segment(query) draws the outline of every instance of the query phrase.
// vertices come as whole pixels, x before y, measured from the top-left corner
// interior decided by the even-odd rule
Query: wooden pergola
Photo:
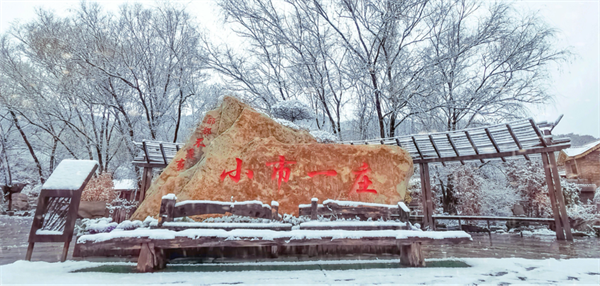
[[[134,159],[132,163],[137,166],[143,168],[142,182],[141,182],[139,199],[140,203],[145,197],[146,192],[150,186],[152,179],[152,170],[155,168],[166,168],[171,160],[172,160],[179,149],[185,145],[184,143],[173,143],[154,141],[144,141],[140,142],[133,142],[142,151]]]
[[[413,159],[413,163],[419,166],[422,190],[423,224],[431,229],[435,227],[433,220],[433,197],[431,189],[429,170],[429,163],[461,162],[463,164],[468,161],[479,161],[483,163],[487,160],[498,159],[505,161],[507,157],[522,156],[529,161],[533,155],[540,155],[544,166],[555,223],[557,238],[561,240],[573,240],[557,168],[554,152],[570,147],[570,139],[553,140],[551,131],[557,123],[535,123],[532,118],[515,122],[484,127],[445,132],[412,135],[366,140],[340,142],[343,144],[360,145],[374,144],[397,145],[408,151]],[[184,144],[148,141],[134,143],[143,151],[134,159],[133,164],[144,168],[141,188],[140,201],[145,197],[145,192],[150,186],[153,168],[165,168],[172,159],[176,153]]]
[[[434,228],[433,215],[433,197],[431,189],[429,170],[429,163],[460,162],[464,165],[466,161],[479,161],[483,163],[487,160],[498,159],[505,161],[507,157],[522,156],[527,160],[531,160],[530,155],[540,154],[545,171],[547,184],[555,222],[557,238],[561,240],[573,240],[562,191],[554,152],[570,147],[570,139],[553,140],[551,131],[557,123],[542,123],[536,124],[531,118],[515,122],[484,127],[445,132],[412,135],[378,139],[341,142],[345,144],[379,144],[400,146],[409,152],[415,165],[419,164],[422,191],[423,223],[425,227]]]

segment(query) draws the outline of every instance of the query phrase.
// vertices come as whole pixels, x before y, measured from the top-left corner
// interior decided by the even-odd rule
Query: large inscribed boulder
[[[147,216],[155,216],[159,213],[161,197],[169,193],[177,194],[178,200],[201,200],[234,201],[257,200],[267,203],[273,200],[278,201],[280,213],[298,214],[298,204],[310,203],[311,198],[361,201],[394,204],[406,198],[407,183],[413,171],[412,160],[409,153],[397,146],[320,144],[306,131],[292,129],[279,124],[267,116],[258,112],[233,97],[225,97],[220,107],[208,112],[189,140],[159,177],[152,183],[143,202],[134,214],[132,219],[143,219]]]

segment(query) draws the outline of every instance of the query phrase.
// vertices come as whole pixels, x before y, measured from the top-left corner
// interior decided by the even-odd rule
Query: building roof
[[[113,189],[118,190],[132,190],[137,189],[137,183],[135,180],[129,179],[124,179],[122,180],[113,180]]]
[[[569,156],[565,159],[568,160],[575,158],[580,158],[597,149],[600,148],[600,140],[599,140],[587,144],[580,147],[573,147],[566,149],[563,150],[567,156]]]

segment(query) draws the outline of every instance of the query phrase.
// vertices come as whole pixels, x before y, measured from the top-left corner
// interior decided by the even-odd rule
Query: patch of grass
[[[407,268],[406,266],[402,266],[397,263],[363,263],[333,264],[293,264],[267,265],[262,264],[252,265],[239,265],[233,264],[213,265],[191,264],[170,264],[164,269],[158,271],[160,272],[227,272],[250,271],[291,271],[314,270],[355,270],[372,269]],[[79,269],[71,272],[75,273],[90,272],[115,273],[137,273],[136,266],[128,265],[101,265],[101,266]],[[461,261],[447,260],[441,261],[428,261],[426,268],[465,268],[471,266]]]

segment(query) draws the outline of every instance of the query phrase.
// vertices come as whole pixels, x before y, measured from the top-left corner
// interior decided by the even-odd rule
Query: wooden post
[[[138,272],[149,272],[162,268],[165,264],[164,257],[162,257],[162,251],[157,252],[154,246],[154,243],[150,242],[142,243],[141,250],[138,258],[137,267]]]
[[[140,191],[140,196],[138,202],[142,202],[145,198],[146,192],[149,188],[151,184],[152,176],[152,167],[143,167],[142,181]]]
[[[271,219],[274,220],[280,221],[282,219],[279,216],[278,209],[279,205],[277,201],[272,201],[271,204],[271,211],[272,211],[271,215]]]
[[[566,207],[559,176],[557,168],[556,158],[553,152],[549,153],[550,165],[554,181],[555,196],[557,199],[558,204],[558,208],[565,233],[568,241],[573,241],[573,237],[571,231],[568,215],[566,211]]]
[[[29,242],[28,248],[26,253],[26,257],[25,259],[29,261],[31,261],[31,258],[34,247],[34,242]]]
[[[398,206],[399,220],[402,222],[407,222],[409,218],[410,210],[404,203],[405,202],[398,202]]]
[[[425,265],[424,257],[422,253],[421,244],[420,242],[414,242],[410,244],[403,244],[399,245],[400,251],[400,264],[404,266],[417,267],[424,267]]]
[[[311,220],[317,220],[318,210],[318,198],[312,198],[311,201]]]
[[[167,198],[163,197],[161,203],[159,215],[160,217],[159,227],[161,227],[164,222],[170,222],[174,220],[174,210],[176,202],[176,197],[172,194],[168,194],[173,196]]]
[[[554,183],[552,178],[551,167],[549,166],[548,155],[546,152],[541,154],[546,177],[546,182],[548,187],[548,191],[550,199],[553,212],[553,216],[555,221],[555,229],[556,235],[558,240],[565,240],[565,236],[561,216],[560,218],[560,213],[557,206],[557,202],[555,196],[555,192]]]
[[[431,189],[429,172],[428,163],[421,163],[420,167],[422,195],[423,213],[424,211],[423,223],[425,228],[428,227],[434,231],[435,227],[433,220],[433,203]]]

